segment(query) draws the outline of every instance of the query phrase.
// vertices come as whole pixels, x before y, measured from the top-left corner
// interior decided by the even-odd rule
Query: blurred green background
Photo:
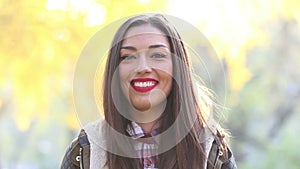
[[[227,83],[225,105],[229,109],[222,114],[221,122],[231,133],[232,137],[230,143],[235,155],[239,168],[246,169],[263,169],[267,168],[280,169],[284,168],[295,169],[300,167],[299,135],[300,131],[300,69],[300,0],[230,0],[226,1],[218,0],[205,1],[199,0],[88,0],[42,0],[38,1],[30,0],[0,0],[0,125],[0,169],[49,169],[58,168],[62,157],[68,145],[81,128],[76,116],[72,98],[72,82],[76,61],[84,45],[93,34],[106,25],[120,18],[138,13],[151,12],[157,12],[172,15],[183,19],[195,25],[211,43],[219,58],[224,63]],[[218,73],[211,78],[218,84]]]

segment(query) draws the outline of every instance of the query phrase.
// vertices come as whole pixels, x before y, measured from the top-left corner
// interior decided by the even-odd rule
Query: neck
[[[145,133],[150,133],[154,130],[158,128],[159,128],[160,124],[159,121],[153,121],[155,122],[145,123],[138,123],[141,127]]]
[[[144,111],[140,111],[133,108],[130,109],[130,114],[133,120],[142,127],[143,131],[147,133],[151,133],[152,131],[160,126],[160,120],[159,120],[163,112],[164,112],[165,106],[166,105],[162,104]]]

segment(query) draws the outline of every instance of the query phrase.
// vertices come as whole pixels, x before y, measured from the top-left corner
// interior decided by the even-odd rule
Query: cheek
[[[168,77],[167,76],[168,81],[167,79],[168,83],[167,81],[168,85],[168,96],[172,88],[173,82],[173,68],[172,61],[170,65],[169,63],[169,66],[167,70],[165,71],[168,73],[166,73]]]
[[[129,72],[128,67],[125,66],[121,64],[119,66],[119,70],[120,82],[123,83],[126,79],[128,76]]]
[[[165,73],[162,74],[167,74],[163,76],[169,75],[167,76],[172,76],[173,74],[173,65],[171,60],[169,61],[164,62],[158,63],[160,62],[156,63],[158,62],[153,62],[151,66],[155,69],[159,70]]]
[[[128,95],[129,85],[129,79],[131,70],[130,70],[131,68],[127,66],[120,64],[119,67],[119,71],[120,85],[124,95]]]
[[[167,93],[169,95],[170,92],[172,88],[173,82],[173,77],[170,75],[169,74],[167,80],[168,88],[167,86],[168,90]]]
[[[173,81],[173,77],[172,73],[173,71],[172,66],[168,66],[170,67],[165,67],[164,69],[159,71],[160,76],[160,80],[162,80],[161,83],[162,81],[161,85],[162,83],[162,88],[164,91],[166,95],[170,95],[169,94],[172,88]]]
[[[173,67],[172,62],[170,63],[165,65],[164,69],[163,70],[166,78],[168,82],[172,84],[173,71]]]

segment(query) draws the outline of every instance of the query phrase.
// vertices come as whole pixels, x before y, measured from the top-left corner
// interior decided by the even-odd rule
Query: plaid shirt
[[[136,123],[131,121],[131,125],[132,126],[128,125],[127,130],[128,134],[135,140],[136,140],[140,141],[135,145],[134,146],[136,151],[139,157],[141,163],[144,167],[144,169],[156,169],[157,167],[158,155],[157,157],[158,144],[158,140],[153,137],[159,133],[159,129],[154,130],[150,133],[145,133],[143,129]]]

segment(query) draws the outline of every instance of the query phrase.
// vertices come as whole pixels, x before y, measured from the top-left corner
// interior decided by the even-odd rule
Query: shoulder
[[[105,130],[105,124],[106,124],[105,120],[101,118],[101,119],[98,120],[94,122],[87,124],[84,128],[85,132],[87,133],[88,139],[90,143],[90,167],[91,169],[98,168],[105,168],[105,166],[107,159],[106,145]]]
[[[74,139],[67,150],[64,156],[63,160],[61,164],[61,169],[75,169],[79,168],[81,162],[85,162],[83,163],[89,167],[85,167],[87,168],[93,168],[95,161],[97,161],[97,166],[103,166],[106,162],[106,153],[103,146],[105,146],[104,142],[105,142],[102,131],[103,129],[104,119],[99,119],[99,120],[89,123],[82,128],[77,138]],[[92,159],[97,159],[97,158],[102,160],[94,160]]]
[[[90,146],[85,132],[83,131],[85,130],[81,130],[79,136],[72,141],[70,145],[67,149],[62,161],[61,165],[61,169],[79,169],[80,167],[80,161],[83,160],[82,151],[83,153],[83,145],[80,144],[84,144],[85,149]],[[84,158],[86,159],[87,158],[86,154]]]
[[[85,125],[83,128],[85,131],[89,139],[90,140],[94,140],[98,139],[97,140],[101,139],[101,141],[104,137],[104,130],[105,120],[102,118],[99,119],[93,122],[91,122]]]
[[[232,152],[228,145],[225,141],[224,139],[225,135],[220,132],[220,130],[216,130],[216,135],[215,135],[211,145],[210,146],[209,155],[208,153],[207,169],[231,169],[237,169],[236,163]]]

